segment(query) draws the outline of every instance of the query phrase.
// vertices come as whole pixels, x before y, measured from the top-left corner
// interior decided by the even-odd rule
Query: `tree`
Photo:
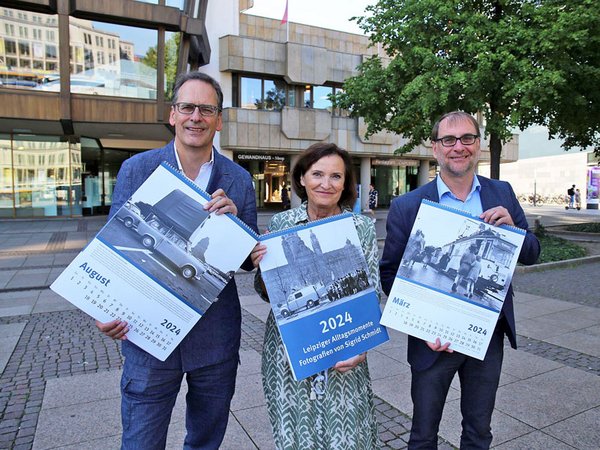
[[[165,77],[166,83],[165,98],[170,100],[172,96],[172,92],[174,85],[176,76],[179,48],[181,36],[180,33],[174,33],[165,43]],[[157,70],[157,46],[149,47],[145,55],[141,58],[141,62],[145,65],[153,68]]]
[[[491,157],[491,176],[498,179],[502,145],[511,137],[514,126],[523,129],[533,124],[547,125],[553,134],[567,138],[566,147],[583,144],[599,146],[600,123],[598,107],[599,64],[599,13],[591,0],[575,0],[568,2],[541,0],[518,1],[512,0],[381,0],[365,9],[369,14],[356,19],[360,27],[368,34],[373,45],[381,45],[387,57],[372,56],[358,67],[358,74],[346,80],[343,92],[332,97],[336,106],[349,109],[352,115],[364,117],[367,124],[367,136],[384,129],[404,136],[409,141],[396,152],[408,152],[428,138],[433,122],[446,111],[457,110],[482,114],[485,121],[485,133],[489,136]]]

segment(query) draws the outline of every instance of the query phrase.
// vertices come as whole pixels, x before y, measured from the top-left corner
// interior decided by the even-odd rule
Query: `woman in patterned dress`
[[[275,445],[278,450],[300,450],[311,449],[369,450],[380,448],[370,377],[365,353],[338,363],[327,371],[300,381],[294,381],[272,311],[267,320],[262,356],[262,369],[263,385],[269,417],[273,430]],[[352,210],[356,197],[356,183],[349,153],[333,144],[318,143],[311,146],[301,155],[292,172],[294,190],[303,201],[301,206],[273,215],[268,228],[270,233]],[[378,264],[378,251],[374,225],[368,217],[354,214],[354,221],[369,270],[369,283],[380,291]],[[256,268],[266,251],[266,247],[259,243],[250,255]],[[268,299],[259,271],[255,279],[255,288],[264,300]]]

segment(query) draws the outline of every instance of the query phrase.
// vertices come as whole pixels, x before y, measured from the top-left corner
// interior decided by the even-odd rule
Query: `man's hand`
[[[211,196],[211,200],[204,205],[204,209],[209,211],[210,213],[214,212],[219,215],[226,213],[230,213],[236,216],[238,211],[236,206],[233,201],[229,198],[227,196],[223,189],[219,188]]]
[[[126,334],[129,330],[127,322],[118,319],[109,322],[103,323],[97,320],[95,322],[98,329],[104,334],[110,338],[117,340],[127,340]]]
[[[365,352],[358,355],[343,361],[340,361],[335,364],[333,368],[339,372],[344,373],[349,371],[353,369],[359,364],[366,360],[366,352]]]
[[[479,216],[483,221],[492,225],[498,226],[503,224],[507,225],[514,226],[514,222],[507,209],[501,206],[496,206],[498,207],[491,208],[485,211]]]
[[[443,345],[441,343],[440,339],[438,338],[437,337],[435,343],[427,342],[426,343],[431,350],[438,352],[444,352],[453,353],[453,350],[448,347],[452,344],[448,342]]]

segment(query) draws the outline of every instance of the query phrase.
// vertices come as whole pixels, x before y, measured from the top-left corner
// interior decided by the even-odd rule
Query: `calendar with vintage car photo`
[[[501,225],[496,227],[464,212],[423,199],[382,316],[381,324],[433,343],[439,337],[441,341],[451,343],[450,349],[483,360],[511,281],[526,231],[515,227]]]
[[[300,380],[333,366],[337,363],[362,353],[388,340],[387,330],[379,324],[381,314],[377,292],[370,279],[367,265],[351,213],[332,217],[261,236],[261,242],[267,246],[267,252],[260,263],[261,275],[266,287],[273,313],[280,331],[294,377]]]
[[[127,339],[161,360],[167,357],[208,309],[256,244],[258,236],[236,217],[230,214],[216,215],[202,209],[210,196],[172,167],[163,163],[116,213],[89,244],[71,263],[50,287],[54,291],[97,320],[105,322],[119,318],[129,323]]]

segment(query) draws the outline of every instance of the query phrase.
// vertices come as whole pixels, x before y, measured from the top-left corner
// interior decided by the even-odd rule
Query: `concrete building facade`
[[[99,2],[91,0],[22,0],[0,10],[0,217],[71,216],[106,213],[111,203],[112,190],[120,164],[134,153],[163,145],[174,136],[168,122],[171,89],[177,73],[197,69],[209,73],[221,83],[224,92],[223,129],[217,139],[217,149],[246,168],[254,178],[259,208],[276,209],[282,208],[282,191],[290,186],[290,171],[300,152],[315,142],[333,142],[351,152],[361,188],[361,208],[366,208],[368,185],[372,181],[379,192],[380,206],[385,207],[396,196],[427,182],[435,173],[435,163],[429,142],[402,156],[393,153],[402,143],[402,137],[384,132],[365,138],[366,125],[362,119],[349,117],[348,112],[332,108],[328,95],[343,89],[344,80],[355,74],[358,64],[376,51],[365,36],[259,17],[251,14],[252,0],[178,0]],[[518,159],[518,140],[516,136],[503,150],[503,162]],[[489,160],[487,142],[482,140],[483,160]],[[292,195],[292,206],[299,201]]]

